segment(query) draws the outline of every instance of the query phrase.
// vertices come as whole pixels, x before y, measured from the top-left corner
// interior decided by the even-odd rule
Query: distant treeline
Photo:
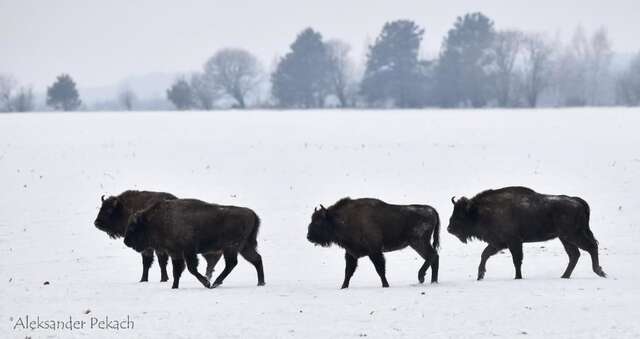
[[[178,110],[230,108],[307,108],[346,107],[369,108],[474,107],[552,107],[617,105],[640,106],[640,52],[614,72],[612,65],[614,54],[606,29],[602,28],[590,33],[578,26],[568,42],[563,42],[544,33],[515,30],[496,30],[493,21],[481,13],[471,13],[459,17],[443,39],[440,52],[435,59],[421,58],[420,50],[424,29],[411,20],[399,20],[386,23],[373,43],[369,45],[365,62],[357,63],[351,55],[349,44],[339,40],[324,40],[320,32],[308,27],[299,33],[284,56],[279,58],[271,71],[267,71],[252,53],[243,49],[227,48],[220,50],[206,61],[201,71],[179,77],[166,91],[167,98]],[[30,88],[16,89],[16,83],[10,76],[1,76],[0,81],[0,111],[27,111],[33,109],[33,94]],[[67,75],[61,75],[47,91],[47,105],[54,109],[72,110],[82,107],[74,81]],[[122,89],[117,99],[122,109],[135,110],[137,98],[132,89]]]

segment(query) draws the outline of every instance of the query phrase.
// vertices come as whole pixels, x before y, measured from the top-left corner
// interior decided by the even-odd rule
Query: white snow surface
[[[122,113],[0,114],[0,338],[69,338],[198,338],[482,338],[486,337],[593,338],[640,337],[640,109],[589,108],[585,109],[514,110],[250,111]],[[258,288],[254,267],[242,259],[220,288],[205,289],[187,270],[182,274],[180,290],[170,290],[170,283],[160,283],[157,262],[152,266],[149,283],[139,283],[141,264],[139,254],[93,227],[102,194],[117,194],[128,189],[158,190],[217,203],[252,207],[263,220],[258,240],[263,258],[267,285]],[[543,193],[581,196],[591,205],[591,227],[600,244],[600,261],[609,278],[599,278],[592,272],[589,255],[583,252],[571,280],[559,279],[569,260],[558,240],[524,245],[523,281],[513,280],[514,271],[508,250],[489,259],[485,281],[475,280],[483,242],[462,243],[446,232],[453,195],[470,197],[483,190],[521,184]],[[442,221],[439,284],[417,284],[417,271],[423,261],[411,248],[387,254],[387,276],[391,287],[384,290],[370,260],[362,258],[348,290],[339,290],[344,271],[343,249],[314,247],[305,238],[312,211],[319,203],[329,206],[344,196],[380,198],[388,202],[429,204],[438,210]],[[32,330],[14,329],[15,322],[28,314],[30,318],[87,320],[91,317],[117,319],[131,317],[134,329]],[[218,274],[225,263],[221,260],[214,275]]]

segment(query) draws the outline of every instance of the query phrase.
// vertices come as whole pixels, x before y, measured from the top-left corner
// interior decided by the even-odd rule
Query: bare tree
[[[132,89],[128,87],[122,89],[118,97],[120,103],[127,111],[131,111],[133,108],[134,104],[137,99],[137,97]]]
[[[613,102],[613,79],[610,73],[610,66],[613,54],[607,31],[603,28],[596,30],[590,37],[582,26],[578,26],[575,30],[572,38],[562,56],[557,76],[557,81],[563,104],[571,106],[600,105]]]
[[[329,68],[330,72],[330,78],[329,80],[334,94],[337,98],[341,107],[345,107],[353,105],[352,98],[357,90],[356,86],[354,86],[354,65],[349,56],[351,48],[348,44],[340,40],[331,40],[326,43],[328,55],[329,53],[330,64]]]
[[[512,98],[516,61],[520,52],[523,42],[524,36],[522,32],[514,30],[506,30],[497,32],[493,42],[493,49],[495,68],[496,93],[498,101],[499,107],[506,107],[512,105]]]
[[[209,81],[206,80],[204,74],[196,73],[191,76],[190,83],[191,88],[194,96],[195,106],[199,109],[207,110],[211,110],[215,101],[220,95],[217,88]]]
[[[550,42],[542,35],[533,33],[526,35],[523,41],[523,65],[522,69],[524,98],[528,106],[532,107],[536,107],[539,97],[543,90],[549,86],[552,73],[552,55],[553,49]]]
[[[33,111],[35,107],[35,103],[33,91],[31,87],[21,87],[11,100],[11,106],[14,112],[28,112]]]
[[[611,84],[611,80],[610,67],[613,54],[610,41],[607,30],[601,27],[593,34],[590,40],[588,59],[587,76],[587,103],[591,105],[601,105],[605,103],[609,93],[607,93],[607,86]]]
[[[640,106],[640,51],[632,60],[626,70],[621,73],[618,77],[616,85],[616,99],[618,104],[630,106]]]
[[[17,84],[16,80],[9,74],[0,74],[0,112],[8,112],[12,111],[11,102],[12,95],[15,88]]]
[[[246,107],[246,96],[257,87],[262,78],[262,69],[259,62],[250,52],[240,49],[233,49],[229,48],[220,50],[205,63],[204,70],[206,79],[211,82],[212,85],[223,93],[233,98],[236,102],[238,107],[242,108]]]

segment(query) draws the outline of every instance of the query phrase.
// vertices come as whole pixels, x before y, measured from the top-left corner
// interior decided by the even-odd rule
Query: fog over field
[[[640,26],[636,13],[640,11],[639,2],[631,0],[596,1],[564,1],[538,0],[534,4],[521,2],[453,0],[444,5],[435,1],[342,1],[302,2],[290,0],[265,1],[213,1],[191,0],[177,4],[171,1],[115,1],[92,3],[76,0],[45,2],[32,0],[20,1],[0,1],[0,45],[6,53],[0,53],[0,74],[10,74],[21,86],[32,87],[36,96],[36,110],[45,109],[46,88],[62,73],[71,74],[76,81],[84,103],[89,110],[116,110],[121,108],[117,99],[120,92],[129,88],[137,94],[137,109],[152,110],[172,108],[164,93],[175,79],[200,71],[206,60],[219,50],[226,48],[241,48],[254,54],[266,72],[265,81],[297,35],[305,28],[310,27],[321,33],[326,41],[337,39],[346,43],[350,48],[349,56],[359,72],[363,71],[370,45],[375,42],[384,24],[399,19],[412,20],[425,31],[419,50],[420,60],[435,60],[441,52],[444,38],[457,18],[468,13],[481,12],[494,21],[496,30],[516,30],[543,35],[560,49],[574,42],[577,28],[583,29],[587,36],[601,28],[606,30],[612,52],[611,71],[615,74],[623,72],[640,47],[637,38]],[[269,86],[265,83],[260,100],[268,101]]]
[[[638,303],[640,299],[639,201],[636,194],[640,190],[639,109],[600,109],[548,110],[410,110],[359,111],[355,110],[186,112],[0,115],[0,256],[1,337],[146,337],[287,338],[365,337],[372,338],[406,337],[469,338],[498,336],[548,338],[589,337],[631,338],[640,335]],[[256,287],[255,270],[243,259],[221,287],[208,291],[186,271],[179,290],[170,290],[170,282],[161,284],[157,263],[152,266],[149,283],[138,283],[141,257],[118,240],[112,240],[93,226],[102,194],[117,194],[126,189],[160,190],[220,203],[252,207],[263,219],[257,245],[263,257],[267,286]],[[474,280],[483,243],[464,244],[446,232],[453,195],[470,197],[484,189],[523,184],[543,193],[579,195],[591,205],[591,228],[600,243],[601,264],[610,277],[603,279],[592,273],[589,257],[584,251],[571,280],[559,279],[569,259],[558,240],[524,245],[523,281],[514,281],[510,254],[506,251],[489,259],[485,281]],[[344,197],[379,197],[391,203],[426,203],[439,210],[442,222],[439,283],[418,285],[416,273],[423,261],[411,249],[387,254],[387,276],[391,287],[383,290],[371,263],[363,257],[348,290],[339,290],[345,268],[342,249],[314,247],[305,238],[312,211],[321,203],[327,206]],[[17,320],[27,315],[44,319],[132,319],[134,329],[58,331],[13,329]]]

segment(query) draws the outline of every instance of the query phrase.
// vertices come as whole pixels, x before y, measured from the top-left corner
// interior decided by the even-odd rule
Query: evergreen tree
[[[191,109],[194,105],[194,95],[191,87],[187,81],[183,79],[178,79],[167,91],[167,98],[175,105],[178,110],[186,110]]]
[[[82,104],[74,81],[68,74],[63,74],[57,77],[57,81],[51,86],[47,88],[47,97],[46,104],[56,110],[70,111],[75,110]]]
[[[485,106],[489,98],[491,80],[489,68],[492,62],[492,56],[491,49],[495,35],[494,24],[490,19],[481,13],[472,13],[458,18],[452,29],[448,33],[444,40],[437,69],[438,94],[441,105],[447,107],[467,106],[478,107]]]
[[[330,79],[330,58],[325,45],[322,40],[321,34],[308,27],[298,35],[296,39],[290,47],[291,51],[281,58],[271,78],[272,82],[272,93],[282,107],[299,107],[306,108],[323,107],[325,98],[331,90]]]
[[[368,57],[364,76],[361,86],[361,92],[369,104],[377,104],[390,102],[399,107],[416,107],[423,104],[425,96],[425,79],[418,58],[418,54],[424,31],[412,21],[406,20],[399,20],[385,24],[374,44],[369,47]]]

